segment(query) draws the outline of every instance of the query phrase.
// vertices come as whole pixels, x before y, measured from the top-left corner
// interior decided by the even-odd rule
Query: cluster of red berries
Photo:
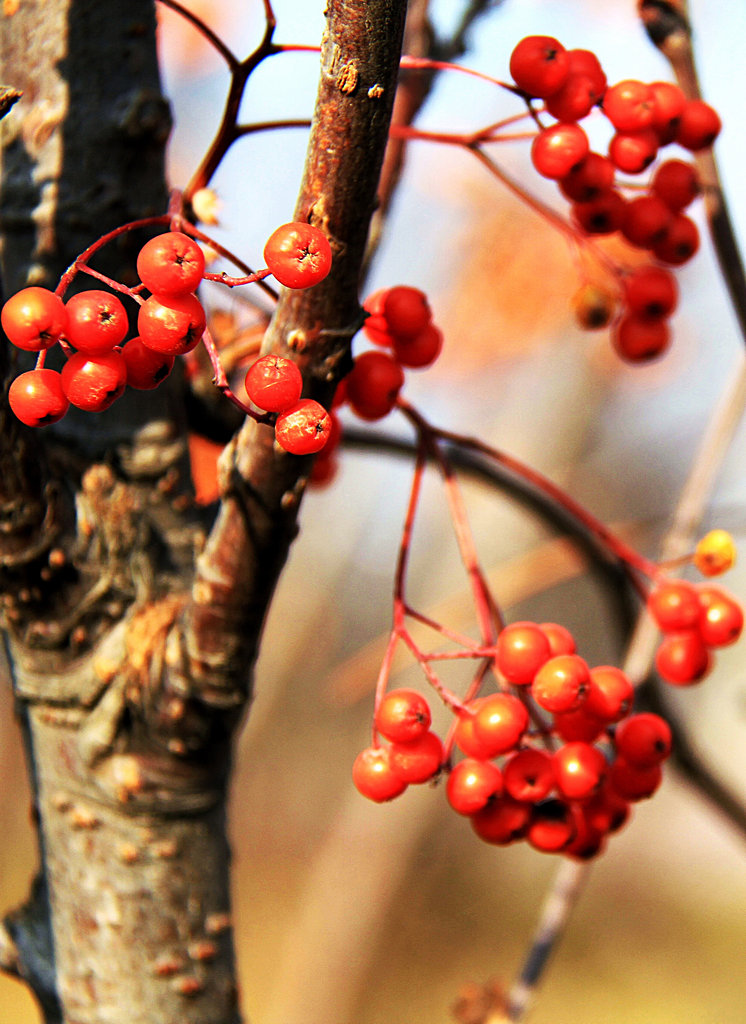
[[[379,290],[367,297],[362,306],[367,315],[363,327],[364,335],[378,347],[364,352],[355,358],[352,370],[344,380],[344,398],[356,415],[365,420],[372,421],[383,418],[393,409],[405,379],[404,368],[423,368],[432,364],[441,352],[443,341],[442,333],[434,323],[427,298],[423,292],[411,286],[400,285]]]
[[[394,799],[411,784],[427,782],[447,770],[446,797],[453,810],[469,818],[478,837],[502,846],[524,838],[537,850],[588,858],[602,851],[607,837],[628,819],[631,804],[652,795],[663,778],[661,765],[672,749],[670,729],[661,717],[648,713],[630,714],[634,691],[630,679],[619,669],[610,665],[591,668],[576,652],[573,636],[559,624],[521,621],[503,628],[494,649],[494,664],[504,689],[469,701],[458,708],[450,745],[464,756],[454,763],[431,725],[430,709],[425,698],[415,690],[391,690],[382,698],[375,717],[376,732],[384,740],[360,752],[353,766],[353,780],[360,793],[378,802]]]
[[[127,387],[144,390],[155,389],[170,373],[176,356],[190,352],[200,342],[206,326],[206,314],[195,292],[205,273],[204,253],[196,241],[181,231],[167,231],[146,242],[137,256],[137,270],[141,283],[137,289],[122,289],[140,303],[137,321],[138,335],[124,342],[129,330],[129,316],[123,303],[113,292],[97,289],[78,292],[65,303],[57,292],[34,286],[20,290],[2,306],[1,325],[10,341],[23,350],[40,353],[37,367],[14,378],[9,390],[9,403],[17,418],[29,426],[41,426],[59,421],[71,405],[94,413],[108,409]],[[320,282],[330,271],[332,256],[328,241],[320,229],[301,222],[280,226],[267,241],[264,252],[268,270],[286,287],[305,288]],[[59,342],[67,358],[60,372],[44,366],[44,353]],[[288,418],[287,434],[297,433],[297,426]],[[151,294],[144,301],[138,293],[144,287]]]
[[[603,850],[608,836],[628,820],[631,804],[651,796],[662,782],[662,764],[671,752],[671,729],[658,714],[633,711],[634,687],[626,673],[614,666],[591,667],[577,654],[574,636],[561,624],[521,621],[503,627],[490,654],[499,684],[498,692],[463,702],[448,702],[456,718],[445,745],[432,729],[429,703],[419,692],[409,689],[392,689],[381,697],[374,716],[375,742],[359,754],[353,766],[353,780],[360,793],[379,803],[395,798],[410,785],[430,781],[447,772],[446,795],[452,810],[469,818],[476,834],[487,842],[503,845],[525,838],[535,849],[587,859]],[[745,618],[737,600],[721,589],[670,579],[658,579],[649,591],[646,606],[664,635],[655,660],[660,677],[675,685],[689,685],[702,679],[712,664],[711,649],[734,643],[741,634]],[[705,576],[715,576],[732,567],[736,551],[729,533],[715,529],[701,539],[691,560]],[[454,761],[454,749],[463,756]]]
[[[510,57],[510,73],[526,100],[542,99],[545,111],[557,121],[540,129],[532,144],[531,161],[539,174],[556,181],[563,196],[571,203],[571,217],[579,233],[596,236],[618,233],[632,246],[650,253],[654,263],[622,275],[621,292],[592,285],[584,286],[574,300],[579,323],[588,328],[604,327],[614,320],[613,343],[620,356],[637,363],[663,354],[670,342],[668,319],[677,304],[676,283],[666,267],[679,266],[691,258],[700,246],[697,225],[684,211],[701,192],[696,168],[688,161],[674,158],[658,164],[643,189],[635,183],[632,198],[624,194],[616,174],[640,175],[652,165],[663,147],[673,144],[693,153],[711,146],[722,126],[717,112],[704,101],[688,99],[676,84],[660,81],[649,83],[630,78],[609,86],[596,54],[583,49],[567,50],[554,37],[528,36],[519,42]],[[591,150],[587,132],[577,123],[595,110],[601,110],[614,129],[605,155]]]
[[[275,423],[275,437],[279,445],[292,454],[305,455],[317,453],[326,445],[332,432],[332,415],[319,403],[311,399],[300,399],[304,381],[297,364],[288,358],[271,354],[259,358],[247,371],[245,379],[245,389],[250,400],[261,410],[278,414]]]

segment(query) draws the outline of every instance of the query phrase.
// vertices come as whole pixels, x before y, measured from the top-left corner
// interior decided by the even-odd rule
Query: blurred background
[[[557,861],[523,846],[488,848],[446,806],[442,787],[415,787],[391,805],[370,805],[350,785],[351,761],[369,739],[373,689],[390,622],[394,566],[410,476],[408,462],[370,451],[348,450],[331,485],[306,497],[298,540],[271,611],[257,673],[254,705],[238,743],[231,809],[237,939],[244,1011],[257,1024],[445,1024],[466,982],[509,984],[518,967]],[[730,380],[742,369],[742,345],[698,207],[693,213],[704,233],[701,252],[677,273],[682,295],[671,351],[650,366],[625,367],[611,351],[607,332],[583,333],[574,323],[570,301],[578,284],[577,267],[564,239],[462,152],[414,143],[366,291],[400,282],[424,288],[447,339],[441,360],[425,372],[408,372],[405,395],[437,425],[479,436],[534,465],[654,558],[706,428]],[[746,837],[670,770],[659,793],[642,805],[594,868],[529,1019],[535,1024],[744,1024],[746,999]],[[468,480],[463,487],[483,566],[509,617],[557,620],[574,629],[582,655],[593,663],[620,662],[624,651],[615,596],[574,547],[515,501]],[[623,78],[669,79],[668,65],[646,39],[631,0],[504,0],[473,26],[464,64],[505,79],[512,46],[525,34],[555,34],[566,46],[594,49],[612,83]],[[216,237],[256,266],[270,230],[291,216],[302,168],[306,133],[297,130],[252,136],[235,146],[214,181],[222,206]],[[690,4],[703,91],[725,122],[716,150],[740,239],[746,229],[742,98],[746,79],[739,44],[746,36],[746,8],[695,0]],[[227,80],[223,67],[190,27],[168,13],[161,18],[164,82],[176,115],[169,170],[174,184],[185,183],[221,113]],[[743,643],[718,654],[716,669],[702,685],[675,694],[675,705],[703,758],[746,801],[746,660]],[[410,599],[459,630],[474,631],[468,596],[437,481],[428,478],[412,551]],[[23,900],[36,860],[20,746],[6,681],[0,690],[0,913]],[[252,79],[241,116],[245,121],[311,116],[318,64],[314,54],[274,56]],[[441,75],[418,122],[424,128],[469,131],[518,111],[509,94],[463,75]],[[728,528],[742,545],[746,536],[746,428],[738,426],[702,523]],[[191,2],[239,55],[248,52],[264,27],[260,2]],[[322,0],[275,0],[278,43],[317,43],[323,30]],[[496,147],[500,164],[561,212],[555,187],[532,174],[526,142]],[[35,1024],[39,1017],[21,986],[0,977],[0,1021]],[[463,5],[455,0],[433,0],[431,16],[440,34],[448,33]],[[204,294],[210,308],[243,317],[241,299],[216,291]],[[740,563],[722,583],[746,599],[746,571]],[[405,658],[397,661],[393,685],[420,685]],[[407,437],[406,425],[392,415],[382,429]]]

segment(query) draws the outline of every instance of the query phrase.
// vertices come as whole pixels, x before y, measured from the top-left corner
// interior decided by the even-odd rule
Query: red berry
[[[474,735],[490,752],[489,756],[493,757],[514,749],[528,727],[529,717],[525,706],[519,698],[509,693],[502,692],[487,697],[480,703],[474,718]]]
[[[143,343],[149,348],[167,355],[183,355],[194,349],[201,339],[206,325],[206,317],[203,307],[195,295],[188,294],[179,296],[165,297],[154,295],[147,299],[140,308],[138,316],[138,330]]]
[[[593,716],[604,722],[612,723],[618,721],[628,713],[634,698],[634,687],[626,673],[614,666],[597,666],[590,670],[590,685],[582,710],[587,714]]]
[[[623,132],[635,132],[650,126],[653,122],[655,105],[654,94],[649,85],[637,80],[623,80],[606,90],[603,101],[603,110],[616,129]]]
[[[684,580],[667,580],[654,587],[648,596],[647,607],[660,629],[665,632],[696,627],[699,621],[701,610],[698,587]]]
[[[360,752],[354,761],[352,771],[353,783],[361,794],[374,801],[381,802],[391,800],[406,790],[407,784],[393,769],[390,762],[388,749],[383,747],[369,747]]]
[[[513,799],[532,803],[545,799],[555,786],[555,779],[550,755],[540,749],[526,748],[510,756],[503,769],[503,779],[505,791]]]
[[[730,645],[740,638],[744,623],[744,615],[742,607],[736,599],[718,587],[703,587],[698,590],[701,612],[698,626],[703,642],[709,647],[721,647]]]
[[[439,355],[443,344],[443,334],[434,324],[430,323],[416,336],[408,338],[393,337],[393,353],[400,365],[409,368],[421,368],[431,365]]]
[[[721,120],[716,111],[708,104],[702,100],[692,99],[687,101],[679,117],[675,138],[676,143],[689,150],[695,152],[710,147],[721,130]]]
[[[562,654],[574,654],[576,651],[576,644],[573,635],[567,628],[560,624],[552,622],[541,623],[539,627],[549,641],[551,656]]]
[[[662,770],[659,764],[653,765],[647,768],[637,768],[631,765],[623,758],[617,757],[611,764],[608,777],[610,790],[619,797],[626,801],[635,802],[650,797],[660,786],[662,779]]]
[[[454,740],[458,747],[467,757],[479,760],[489,760],[493,755],[490,744],[477,737],[474,727],[476,713],[488,698],[484,697],[471,701],[466,709],[459,711],[454,732]]]
[[[627,241],[636,246],[643,248],[649,248],[663,238],[672,216],[670,208],[658,197],[654,195],[643,195],[629,201],[626,205],[623,222],[621,226],[622,232]]]
[[[332,423],[330,414],[315,400],[305,399],[287,409],[279,415],[275,425],[275,437],[279,445],[287,452],[298,455],[307,455],[316,453],[324,447],[331,433]]]
[[[606,724],[603,720],[588,712],[586,708],[587,699],[577,710],[561,713],[555,713],[553,717],[554,730],[560,738],[568,742],[575,741],[591,742],[597,739],[605,732]]]
[[[407,742],[417,738],[429,730],[431,722],[431,713],[427,700],[418,692],[411,689],[400,688],[388,692],[382,699],[375,717],[375,728],[390,741]]]
[[[410,339],[421,333],[430,323],[432,315],[425,294],[418,289],[403,285],[389,288],[385,295],[383,303],[383,313],[389,332],[395,337]]]
[[[490,761],[471,759],[465,759],[454,766],[449,775],[446,787],[446,793],[449,804],[458,813],[464,815],[473,815],[483,808],[496,797],[501,795],[503,788],[502,774],[499,768]]]
[[[691,164],[681,160],[672,159],[662,163],[654,173],[650,187],[653,194],[657,196],[674,212],[679,212],[688,206],[700,193],[700,185],[699,178],[696,168]]]
[[[653,319],[630,313],[624,316],[616,325],[612,335],[612,343],[617,353],[627,361],[635,363],[645,362],[658,357],[666,351],[670,343],[670,330],[666,321],[661,318]]]
[[[605,776],[607,768],[607,762],[601,750],[589,743],[580,741],[563,744],[552,756],[553,767],[558,789],[562,795],[569,799],[585,800],[598,791]]]
[[[15,294],[3,304],[0,320],[8,339],[17,347],[23,350],[37,352],[45,350],[54,345],[65,332],[67,325],[67,311],[59,295],[45,288],[32,286],[23,289]]]
[[[399,392],[404,382],[404,375],[400,365],[387,353],[376,351],[367,351],[356,358],[352,370],[346,379],[347,400],[357,415],[366,420],[374,420],[384,417],[393,409]]]
[[[633,174],[642,173],[654,160],[657,154],[659,143],[656,133],[651,129],[641,129],[637,131],[617,131],[610,141],[608,153],[610,159],[616,168],[626,173]]]
[[[667,634],[658,648],[655,658],[655,666],[660,676],[671,684],[685,686],[697,683],[707,674],[711,664],[711,656],[703,641],[699,629],[689,629]]]
[[[391,744],[389,755],[392,768],[406,783],[420,784],[428,781],[436,776],[440,770],[444,759],[443,743],[435,733],[428,731],[408,742],[395,742]]]
[[[554,37],[536,35],[526,37],[519,42],[512,51],[509,64],[510,73],[517,87],[532,97],[545,98],[558,90],[564,83],[569,72],[569,59],[563,45]]]
[[[572,213],[575,220],[580,227],[586,234],[597,235],[608,235],[620,229],[625,221],[627,202],[620,193],[610,189],[589,202],[574,203],[572,207]]]
[[[627,718],[617,725],[614,735],[614,744],[619,755],[632,767],[643,769],[652,767],[667,759],[670,754],[672,745],[672,736],[670,726],[661,716],[648,712],[641,712]]]
[[[652,82],[649,87],[653,96],[653,118],[651,124],[657,134],[662,145],[668,144],[674,140],[680,117],[686,103],[686,98],[682,90],[675,84],[668,82]]]
[[[296,363],[280,355],[269,354],[259,358],[248,370],[245,377],[245,386],[249,399],[261,409],[271,412],[283,412],[300,400],[303,384],[302,375]]]
[[[595,152],[589,152],[584,159],[575,166],[564,176],[558,182],[560,190],[567,199],[576,202],[589,202],[598,198],[612,188],[614,183],[615,169],[611,161],[606,157]]]
[[[384,302],[389,289],[382,288],[368,296],[363,303],[362,308],[368,315],[365,319],[362,328],[367,337],[374,343],[383,347],[391,347],[393,341],[384,314]]]
[[[170,231],[156,236],[144,244],[137,258],[137,271],[141,281],[150,292],[165,296],[183,295],[195,292],[203,277],[205,266],[204,254],[198,243],[182,232]]]
[[[27,426],[38,427],[57,422],[64,416],[70,404],[64,393],[60,374],[55,370],[43,368],[25,372],[16,377],[10,385],[8,396],[10,407],[17,418]]]
[[[590,79],[596,98],[596,103],[602,99],[607,86],[607,78],[597,57],[592,51],[585,49],[572,49],[567,51],[571,75],[583,76]]]
[[[127,385],[138,390],[153,390],[169,375],[174,364],[174,357],[157,352],[144,345],[139,337],[134,337],[127,342],[121,350],[127,367]]]
[[[332,261],[332,251],[326,235],[319,228],[304,222],[293,222],[277,227],[268,240],[264,249],[264,258],[268,268],[281,285],[295,289],[303,289],[313,286],[325,279],[331,269]]]
[[[499,634],[496,645],[496,666],[507,681],[516,685],[530,685],[538,669],[552,656],[549,642],[541,627],[532,622],[519,621],[506,626]]]
[[[125,390],[127,379],[127,365],[121,353],[117,351],[111,351],[92,356],[83,352],[74,353],[67,361],[61,370],[61,380],[64,393],[71,404],[86,411],[99,412],[108,408]]]
[[[68,322],[66,333],[67,338],[79,351],[94,355],[100,354],[110,351],[124,340],[129,328],[128,316],[124,306],[120,300],[112,293],[101,290],[87,290],[72,296],[66,303]]]
[[[578,654],[556,655],[548,660],[537,672],[532,683],[531,692],[537,703],[545,710],[562,713],[578,709],[584,700],[590,684],[590,672],[587,664]]]
[[[698,227],[689,217],[682,213],[678,213],[673,216],[662,238],[653,247],[653,254],[662,262],[676,266],[684,264],[697,252],[700,243]]]
[[[668,270],[654,265],[644,265],[631,271],[624,281],[626,305],[630,313],[648,318],[655,319],[670,316],[676,308],[678,297],[678,288],[675,278]]]
[[[563,801],[551,798],[533,807],[526,834],[527,841],[536,849],[543,852],[559,852],[568,846],[575,837],[577,829],[572,811]]]
[[[545,100],[546,111],[559,121],[566,122],[574,122],[587,116],[600,98],[593,79],[585,74],[576,74],[571,72],[560,89]]]
[[[477,835],[486,842],[498,845],[506,845],[524,837],[531,815],[531,806],[526,802],[521,803],[504,796],[491,802],[471,817],[471,825]]]
[[[552,179],[565,178],[577,164],[586,157],[589,151],[588,138],[582,128],[573,123],[558,123],[551,127],[541,130],[532,143],[531,158],[535,168],[542,176]]]

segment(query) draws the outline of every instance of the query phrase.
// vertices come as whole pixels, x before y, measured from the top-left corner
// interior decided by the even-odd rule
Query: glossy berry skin
[[[330,414],[316,400],[304,399],[280,414],[275,425],[275,437],[279,445],[287,452],[297,455],[313,455],[324,447],[331,433],[332,423]]]
[[[636,768],[645,769],[659,764],[670,756],[672,745],[672,736],[670,726],[660,715],[647,712],[641,712],[627,718],[617,725],[614,735],[614,744],[619,755],[630,765]]]
[[[544,751],[532,748],[526,748],[511,755],[503,767],[503,780],[505,793],[517,801],[534,803],[548,797],[555,785],[555,779],[551,756]]]
[[[268,268],[279,283],[293,289],[304,289],[318,284],[328,275],[332,265],[332,252],[328,239],[322,230],[306,222],[291,222],[277,228],[266,242],[264,249],[264,258]]]
[[[66,304],[68,319],[66,335],[71,344],[80,351],[94,356],[110,351],[124,340],[129,329],[129,323],[127,313],[123,304],[114,294],[101,290],[87,290],[72,296]]]
[[[698,682],[708,673],[711,663],[711,656],[703,641],[700,629],[694,628],[669,633],[665,635],[655,655],[655,667],[661,677],[672,685],[687,686]]]
[[[710,531],[697,543],[693,559],[695,565],[699,572],[706,576],[716,576],[722,574],[733,566],[736,558],[736,549],[731,533],[721,529],[715,529]]]
[[[383,307],[383,313],[389,332],[396,337],[407,339],[415,337],[430,324],[432,315],[425,294],[417,288],[402,285],[389,288],[384,296]]]
[[[377,351],[367,351],[356,358],[352,370],[346,379],[346,389],[347,399],[354,412],[363,419],[373,421],[384,417],[392,410],[404,381],[404,373],[399,363],[386,353]]]
[[[476,711],[485,703],[487,697],[482,697],[470,702],[467,709],[459,712],[454,733],[454,740],[458,747],[467,757],[479,760],[489,760],[493,755],[491,745],[477,737],[474,727]]]
[[[392,768],[407,784],[421,784],[435,777],[440,771],[444,758],[443,744],[437,734],[428,731],[410,742],[396,742],[391,744],[389,755]]]
[[[575,837],[577,829],[572,812],[564,802],[553,797],[533,807],[526,833],[526,837],[530,845],[542,852],[559,852],[567,847]]]
[[[43,368],[25,372],[16,377],[10,385],[8,396],[10,407],[17,418],[27,426],[38,427],[57,422],[64,416],[69,407],[69,402],[63,391],[61,377],[57,371],[51,369]]]
[[[656,132],[662,145],[666,145],[674,140],[680,117],[687,102],[685,95],[679,87],[671,82],[660,81],[648,84],[653,97],[653,117],[651,126]]]
[[[497,845],[507,845],[524,837],[531,817],[531,806],[525,802],[521,803],[505,796],[487,804],[482,810],[471,816],[471,825],[476,834],[486,842]]]
[[[516,747],[529,725],[528,713],[524,704],[516,697],[509,693],[499,693],[486,697],[480,704],[474,717],[474,736],[487,748],[490,758],[509,751]]]
[[[549,36],[532,35],[524,38],[516,45],[511,54],[509,65],[510,73],[517,87],[532,97],[545,98],[560,90],[568,75],[570,64],[566,50],[558,40]]]
[[[700,604],[702,609],[698,625],[699,632],[704,643],[710,647],[719,647],[728,646],[738,640],[742,632],[744,624],[744,612],[738,601],[720,588],[710,587],[702,587],[699,593]]]
[[[684,148],[694,152],[710,147],[720,132],[721,128],[721,120],[716,111],[708,104],[702,100],[692,99],[687,101],[678,119],[675,141]]]
[[[603,101],[604,112],[616,129],[625,132],[634,132],[649,127],[654,121],[654,94],[650,86],[638,80],[627,79],[615,84],[606,90]]]
[[[248,370],[245,377],[245,389],[250,400],[261,409],[271,412],[282,412],[294,405],[300,400],[303,384],[302,375],[297,365],[291,360],[278,355],[271,354],[260,357]]]
[[[432,364],[437,358],[441,351],[443,343],[443,334],[435,324],[430,323],[421,332],[410,338],[393,337],[392,347],[395,358],[401,366],[409,368],[423,368]]]
[[[64,304],[57,294],[43,287],[30,286],[16,293],[3,305],[0,320],[4,331],[10,341],[17,347],[26,351],[38,352],[46,350],[56,343],[65,332],[67,327],[67,312]]]
[[[616,722],[628,714],[634,699],[634,687],[628,675],[617,666],[597,666],[590,669],[590,684],[583,707],[584,712],[606,723]]]
[[[559,123],[541,131],[534,139],[531,149],[531,160],[538,173],[550,179],[556,180],[566,177],[578,163],[586,157],[589,151],[588,138],[582,128],[573,123]]]
[[[605,776],[607,768],[607,761],[600,749],[590,744],[581,741],[566,743],[553,754],[552,759],[554,774],[559,792],[568,799],[583,800],[588,798],[598,791]]]
[[[95,355],[79,352],[72,355],[63,366],[61,373],[62,386],[65,394],[70,403],[78,408],[93,412],[100,412],[110,407],[115,400],[124,392],[127,380],[127,367],[124,357],[116,350]]]
[[[389,288],[382,288],[366,297],[362,305],[363,310],[368,314],[363,324],[363,332],[372,342],[384,348],[391,347],[393,340],[384,315],[384,304]]]
[[[695,585],[684,580],[667,580],[655,586],[648,596],[647,607],[660,629],[664,631],[678,630],[696,627],[701,613],[698,589]]]
[[[561,654],[574,654],[576,651],[576,645],[575,640],[570,630],[558,623],[550,622],[544,622],[539,625],[539,627],[549,641],[551,656],[555,656]]]
[[[573,218],[582,230],[588,235],[607,235],[616,232],[623,226],[626,214],[627,202],[622,195],[614,190],[608,190],[589,202],[573,204],[572,209]]]
[[[609,158],[618,170],[631,174],[638,174],[643,172],[654,160],[657,154],[659,144],[658,137],[652,129],[643,129],[636,131],[618,131],[610,140],[608,152]]]
[[[699,231],[694,221],[681,212],[673,216],[663,236],[653,247],[652,251],[656,258],[665,263],[674,266],[684,265],[697,251],[700,243]]]
[[[551,656],[551,649],[549,641],[539,625],[532,622],[520,621],[508,625],[499,634],[496,645],[496,666],[507,681],[516,685],[529,685],[539,669]]]
[[[139,337],[133,337],[123,346],[121,351],[127,367],[127,385],[137,390],[153,390],[169,376],[174,364],[174,357],[158,353],[144,345]]]
[[[194,349],[202,338],[206,324],[205,311],[195,295],[188,294],[171,297],[164,297],[153,295],[146,300],[140,308],[138,316],[138,330],[142,341],[147,347],[163,354],[173,356],[186,354]]]
[[[638,267],[631,271],[624,281],[625,297],[627,309],[633,314],[654,319],[670,316],[676,308],[678,300],[678,286],[672,273],[665,269],[651,264]]]
[[[628,802],[636,802],[651,797],[659,787],[662,781],[662,770],[659,763],[646,768],[637,768],[631,765],[623,757],[617,757],[610,766],[608,779],[610,790],[619,797]]]
[[[657,196],[674,212],[680,212],[690,204],[700,193],[700,185],[698,173],[693,165],[684,161],[672,159],[661,164],[654,173],[651,183],[651,192]]]
[[[554,713],[553,718],[554,731],[560,738],[567,742],[577,741],[592,742],[600,737],[606,730],[606,722],[589,712],[586,708],[587,699],[577,710],[561,713]]]
[[[559,655],[549,659],[537,672],[533,680],[531,691],[533,697],[542,708],[551,712],[566,712],[577,709],[582,703],[590,686],[590,673],[587,663],[577,655]]]
[[[643,195],[629,201],[626,205],[623,221],[621,225],[622,233],[626,240],[637,247],[648,248],[664,237],[665,232],[672,216],[672,212],[662,200],[654,195]]]
[[[589,202],[598,198],[605,193],[612,189],[614,183],[615,169],[611,161],[606,157],[595,152],[589,152],[585,158],[560,179],[558,183],[561,192],[568,199],[574,202]]]
[[[352,771],[353,783],[361,794],[376,802],[385,802],[395,798],[406,790],[408,784],[392,769],[388,749],[383,747],[369,747],[360,752],[354,761]]]
[[[470,816],[481,810],[491,801],[500,796],[503,790],[503,782],[501,770],[493,762],[470,759],[465,759],[454,766],[449,774],[446,786],[446,796],[451,807],[459,814]]]
[[[391,741],[400,742],[408,742],[418,738],[430,729],[431,713],[427,700],[417,691],[400,687],[385,694],[375,715],[375,726],[379,733]]]
[[[171,231],[162,233],[146,242],[137,257],[137,271],[141,281],[150,292],[165,296],[172,296],[188,294],[195,292],[203,277],[205,266],[204,254],[197,242],[182,232]]]

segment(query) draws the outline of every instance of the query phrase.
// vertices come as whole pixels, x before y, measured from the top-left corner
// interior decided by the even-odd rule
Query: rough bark
[[[0,415],[0,585],[7,654],[27,749],[40,839],[40,873],[30,900],[0,926],[0,966],[28,980],[50,1024],[235,1024],[238,1020],[228,886],[229,852],[223,823],[232,738],[249,698],[251,673],[267,608],[294,534],[310,462],[277,451],[270,430],[247,420],[222,457],[222,499],[211,527],[191,503],[182,379],[175,373],[158,392],[126,397],[101,416],[70,414],[55,427],[35,433],[20,427],[4,405]],[[71,260],[101,233],[126,221],[166,210],[163,159],[169,112],[158,88],[152,0],[120,0],[104,5],[85,0],[29,0],[3,21],[3,78],[24,96],[4,121],[2,274],[8,294],[28,283],[53,284]],[[359,324],[358,281],[393,100],[406,3],[402,0],[329,0],[319,96],[297,214],[325,227],[336,255],[328,281],[309,292],[283,294],[264,346],[292,354],[303,368],[308,392],[327,402],[349,359],[349,342]],[[132,242],[112,246],[97,267],[123,281],[133,278]]]

